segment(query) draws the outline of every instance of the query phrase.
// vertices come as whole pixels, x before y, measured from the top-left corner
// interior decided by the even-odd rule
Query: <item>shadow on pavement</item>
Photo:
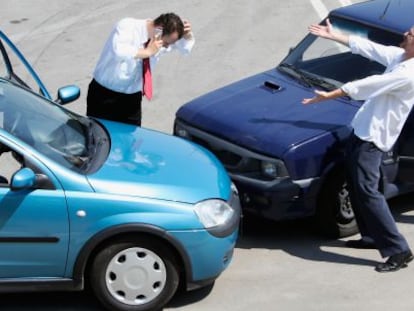
[[[192,304],[202,300],[208,296],[211,292],[214,287],[214,282],[213,284],[206,286],[206,287],[195,290],[188,292],[182,291],[177,293],[169,303],[166,307],[171,308],[177,308]]]
[[[243,224],[240,236],[236,247],[243,249],[277,249],[282,250],[294,256],[313,261],[323,261],[346,264],[374,266],[378,262],[371,260],[355,257],[352,255],[344,255],[334,251],[330,251],[330,248],[345,248],[344,241],[325,238],[319,235],[313,227],[311,219],[304,219],[292,221],[275,222],[262,219],[248,215],[243,220]],[[396,198],[388,201],[397,223],[403,223],[414,224],[414,195],[409,195]],[[377,260],[382,260],[379,256]]]
[[[32,293],[0,294],[0,310],[5,311],[68,311],[102,311],[104,310],[95,299],[91,293],[85,292],[53,292],[47,293],[42,292],[38,293]]]

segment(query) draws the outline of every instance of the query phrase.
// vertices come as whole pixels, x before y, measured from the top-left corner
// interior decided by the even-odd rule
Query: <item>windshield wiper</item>
[[[86,120],[86,123],[83,119],[80,123],[82,124],[84,132],[86,139],[86,155],[82,156],[78,156],[77,158],[81,161],[79,167],[83,169],[87,168],[96,152],[97,141],[96,141],[93,128],[94,124],[92,120]]]
[[[324,78],[311,75],[307,74],[309,75],[306,75],[308,80],[309,81],[315,86],[317,86],[323,88],[324,90],[331,91],[341,86],[337,83],[332,82],[328,81],[325,79]]]
[[[326,79],[305,72],[291,64],[285,63],[281,63],[278,68],[284,70],[285,72],[289,71],[291,72],[290,74],[296,77],[303,84],[308,87],[310,87],[317,86],[329,91],[335,89],[339,87],[339,85],[329,81]]]
[[[297,68],[293,65],[288,63],[281,63],[277,68],[287,73],[297,79],[303,85],[310,88],[311,86],[312,88],[313,84],[308,78],[301,70]]]

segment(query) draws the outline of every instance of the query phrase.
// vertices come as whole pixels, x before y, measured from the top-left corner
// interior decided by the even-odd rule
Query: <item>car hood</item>
[[[359,105],[358,103],[347,100],[339,101],[329,101],[322,103],[305,105],[301,103],[303,98],[308,98],[313,96],[314,89],[303,86],[296,81],[280,73],[275,69],[245,79],[209,93],[194,100],[182,106],[177,112],[177,118],[191,125],[248,149],[272,156],[281,158],[288,149],[304,141],[329,132],[333,132],[349,124]],[[279,86],[280,91],[264,86],[266,82]]]
[[[228,198],[230,194],[230,179],[219,161],[208,151],[180,138],[134,126],[108,121],[100,120],[107,130],[110,136],[111,145],[110,152],[105,163],[98,171],[88,177],[89,182],[96,192],[137,196],[182,202],[193,203],[209,198]]]

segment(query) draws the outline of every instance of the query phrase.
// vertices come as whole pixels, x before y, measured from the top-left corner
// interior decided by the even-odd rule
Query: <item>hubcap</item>
[[[114,256],[107,267],[105,280],[108,290],[116,300],[129,305],[140,305],[148,303],[157,297],[162,291],[165,286],[167,275],[165,264],[159,256],[150,250],[143,248],[134,247],[134,248],[125,249]]]

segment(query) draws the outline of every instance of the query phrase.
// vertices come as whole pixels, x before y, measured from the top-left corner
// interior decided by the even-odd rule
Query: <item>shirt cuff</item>
[[[193,34],[190,39],[188,39],[182,38],[175,43],[176,46],[181,53],[185,54],[189,54],[191,51],[195,43],[195,40]]]
[[[343,92],[344,92],[349,96],[354,99],[358,92],[358,89],[351,83],[353,82],[349,82],[345,84],[344,83],[341,88]]]
[[[350,49],[353,54],[360,54],[360,49],[359,47],[361,46],[360,41],[363,40],[362,38],[354,35],[350,35],[349,38],[349,45]]]

